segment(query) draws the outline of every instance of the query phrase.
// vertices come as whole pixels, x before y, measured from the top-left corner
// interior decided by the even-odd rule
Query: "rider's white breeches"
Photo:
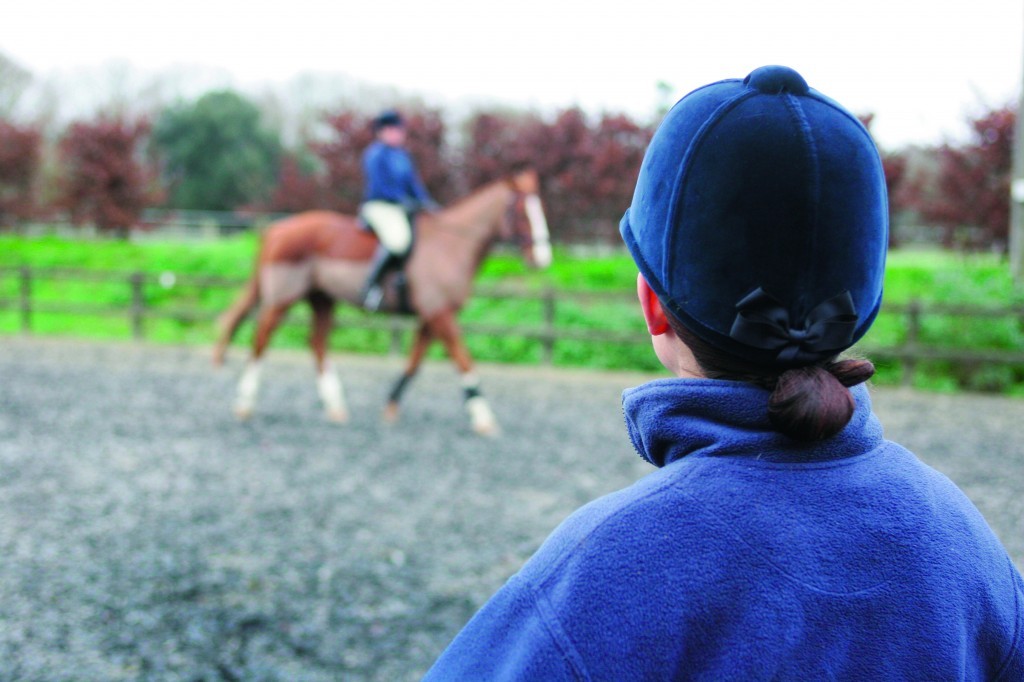
[[[412,232],[408,216],[403,207],[391,203],[380,201],[372,201],[364,203],[359,214],[370,225],[378,237],[382,245],[391,253],[400,256],[406,254],[411,246]]]

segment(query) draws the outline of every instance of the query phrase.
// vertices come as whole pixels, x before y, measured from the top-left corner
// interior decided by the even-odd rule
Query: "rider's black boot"
[[[384,275],[397,260],[392,253],[382,246],[378,246],[371,263],[370,272],[359,295],[366,310],[377,311],[383,298],[383,290],[381,284]]]

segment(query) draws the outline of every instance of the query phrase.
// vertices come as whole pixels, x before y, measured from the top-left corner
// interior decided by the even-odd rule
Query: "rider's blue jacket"
[[[768,392],[744,383],[667,378],[625,392],[624,413],[635,447],[657,470],[630,487],[594,501],[564,521],[517,574],[477,613],[429,671],[426,680],[901,680],[1024,680],[1024,582],[1007,553],[972,503],[951,481],[884,436],[863,385],[852,389],[858,408],[843,432],[818,444],[799,444],[774,431],[767,417]]]
[[[387,145],[379,140],[372,143],[365,151],[362,158],[365,184],[363,201],[381,200],[401,204],[411,211],[423,206],[435,204],[417,173],[412,158],[404,148]]]

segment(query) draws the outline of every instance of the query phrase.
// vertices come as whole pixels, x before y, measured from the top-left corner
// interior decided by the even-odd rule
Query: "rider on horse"
[[[435,210],[438,206],[429,194],[418,175],[412,157],[404,147],[406,130],[403,118],[396,110],[386,110],[372,121],[376,139],[365,151],[362,158],[365,184],[364,201],[360,210],[360,218],[378,237],[380,244],[372,262],[370,272],[362,291],[363,306],[376,311],[383,297],[382,283],[384,275],[393,268],[401,271],[413,245],[413,226],[416,212],[422,209]]]

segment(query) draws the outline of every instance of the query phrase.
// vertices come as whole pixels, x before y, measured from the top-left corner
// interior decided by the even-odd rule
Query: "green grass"
[[[176,242],[66,239],[57,237],[28,238],[0,235],[0,268],[21,266],[78,268],[126,275],[123,282],[68,282],[41,279],[33,282],[33,298],[41,304],[129,307],[132,292],[126,283],[127,272],[145,272],[144,293],[148,306],[159,309],[196,309],[212,317],[225,309],[237,293],[233,288],[201,286],[189,282],[190,277],[220,277],[238,281],[249,274],[257,246],[256,236],[249,234],[216,241]],[[544,272],[529,271],[516,255],[497,253],[485,262],[478,279],[479,291],[500,284],[537,292],[553,287],[558,293],[603,292],[610,296],[588,301],[559,295],[555,320],[558,327],[579,330],[610,330],[634,335],[640,343],[599,343],[582,340],[558,341],[552,356],[556,365],[658,371],[660,367],[644,337],[644,327],[636,305],[631,301],[637,270],[627,253],[594,257],[579,257],[557,250],[553,267]],[[991,255],[967,255],[938,251],[896,251],[889,256],[885,285],[887,306],[914,301],[993,308],[1024,305],[1024,289],[1014,287],[1005,261]],[[936,314],[925,317],[918,341],[930,347],[1024,351],[1024,324],[1012,317],[986,319]],[[914,385],[931,390],[982,390],[1024,395],[1024,367],[991,365],[955,366],[947,362],[920,363]],[[121,340],[132,335],[126,312],[115,316],[39,313],[33,317],[32,333]],[[478,296],[470,301],[461,317],[464,324],[513,325],[539,329],[544,321],[544,305],[537,299],[500,299]],[[545,350],[539,341],[508,335],[494,336],[472,335],[466,340],[474,356],[483,362],[542,362]],[[341,308],[331,347],[344,352],[386,353],[392,345],[390,332],[347,328],[344,321],[364,315],[359,311]],[[214,332],[209,321],[191,323],[153,318],[146,321],[146,339],[164,343],[211,344]],[[908,337],[905,316],[884,311],[862,343],[864,347],[883,348],[898,345]],[[9,302],[0,312],[0,334],[18,333],[21,324],[16,305],[20,285],[16,272],[0,271],[0,298]],[[306,312],[298,307],[272,343],[279,347],[300,347],[306,344]],[[899,383],[904,369],[896,363],[879,361],[876,382]],[[236,342],[247,343],[253,325],[246,323]],[[173,286],[160,283],[167,272],[176,275]],[[441,350],[435,346],[432,357],[441,357]]]

